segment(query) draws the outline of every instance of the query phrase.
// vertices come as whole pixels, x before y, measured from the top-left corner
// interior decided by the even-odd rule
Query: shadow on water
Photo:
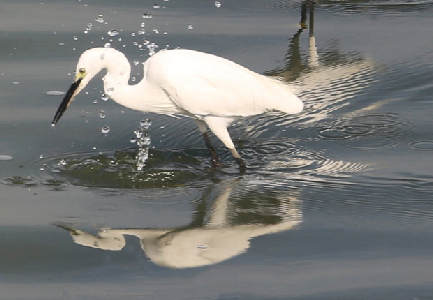
[[[122,229],[102,228],[95,235],[62,223],[55,225],[67,230],[75,243],[87,247],[113,251],[120,251],[126,246],[125,236],[133,236],[139,239],[141,248],[149,259],[157,265],[172,268],[189,268],[217,264],[247,251],[250,246],[250,240],[257,237],[289,230],[300,224],[302,220],[302,212],[297,190],[283,192],[276,195],[268,194],[264,197],[260,197],[260,194],[241,191],[238,186],[240,180],[230,179],[217,184],[213,184],[203,191],[201,199],[196,203],[192,220],[188,225],[171,228],[142,228]]]

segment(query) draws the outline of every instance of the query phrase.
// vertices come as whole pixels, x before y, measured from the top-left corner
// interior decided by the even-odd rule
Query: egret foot
[[[245,161],[241,158],[235,158],[236,163],[237,162],[239,166],[239,170],[241,174],[244,174],[246,170],[246,165]]]
[[[245,161],[241,158],[239,154],[235,148],[229,150],[231,151],[233,157],[238,164],[239,165],[239,169],[241,174],[245,173],[246,169],[246,165]]]
[[[307,29],[308,27],[308,25],[306,23],[302,22],[300,22],[299,25],[301,29]]]
[[[210,141],[210,140],[208,135],[207,132],[203,133],[203,137],[206,145],[210,153],[211,157],[211,166],[215,168],[221,166],[221,165],[216,152]]]

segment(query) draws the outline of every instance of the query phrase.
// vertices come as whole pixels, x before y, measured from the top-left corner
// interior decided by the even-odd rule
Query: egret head
[[[114,57],[118,51],[108,48],[93,48],[83,52],[77,64],[75,80],[74,81],[68,90],[56,112],[56,113],[52,122],[53,127],[58,121],[69,106],[73,100],[76,95],[78,95],[81,90],[86,87],[90,80],[102,70],[108,68],[112,62],[112,57]]]

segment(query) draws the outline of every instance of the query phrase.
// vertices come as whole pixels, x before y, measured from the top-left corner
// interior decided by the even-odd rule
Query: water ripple
[[[426,151],[433,151],[433,141],[431,140],[423,140],[421,141],[417,141],[410,143],[410,147],[415,150]]]
[[[175,151],[167,151],[163,152],[155,150],[149,151],[149,160],[147,166],[141,171],[137,171],[136,158],[137,150],[123,150],[112,153],[88,153],[72,154],[61,158],[55,157],[47,158],[40,162],[46,166],[46,172],[52,176],[64,178],[74,185],[96,187],[123,188],[137,189],[157,187],[168,187],[181,186],[204,177],[206,173],[205,168],[194,156],[185,152]]]
[[[269,140],[256,145],[253,147],[244,146],[241,150],[242,155],[246,157],[249,164],[249,168],[258,175],[269,176],[276,178],[279,183],[272,183],[273,186],[280,184],[284,184],[288,180],[293,180],[310,183],[313,182],[338,182],[342,184],[349,183],[346,179],[351,177],[356,174],[366,171],[368,167],[365,163],[337,160],[333,159],[324,154],[317,152],[305,149],[298,144],[290,141],[275,141]]]
[[[402,16],[408,13],[412,13],[432,7],[433,1],[429,0],[405,0],[407,1],[394,0],[382,1],[384,0],[356,1],[345,1],[328,0],[324,1],[320,1],[320,8],[339,14],[348,15],[363,13],[382,15]]]
[[[322,139],[333,140],[345,140],[348,145],[355,148],[364,149],[374,149],[396,145],[400,137],[405,133],[408,128],[408,124],[402,121],[397,114],[391,113],[380,113],[375,114],[370,114],[335,120],[318,127],[319,135]]]
[[[362,91],[375,80],[376,69],[373,62],[369,60],[363,60],[345,64],[320,68],[311,73],[307,73],[292,83],[297,94],[304,102],[305,110],[295,121],[296,124],[305,125],[325,119],[333,112],[340,109],[345,106],[351,104],[347,100],[356,96],[360,95]]]

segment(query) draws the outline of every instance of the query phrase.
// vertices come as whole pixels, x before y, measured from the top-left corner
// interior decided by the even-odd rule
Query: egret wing
[[[209,54],[188,50],[173,50],[171,51],[164,51],[152,58],[147,70],[147,79],[162,88],[172,101],[180,108],[194,115],[235,116],[247,116],[261,113],[267,110],[274,109],[272,99],[282,95],[272,95],[274,80],[253,72],[229,60]]]

